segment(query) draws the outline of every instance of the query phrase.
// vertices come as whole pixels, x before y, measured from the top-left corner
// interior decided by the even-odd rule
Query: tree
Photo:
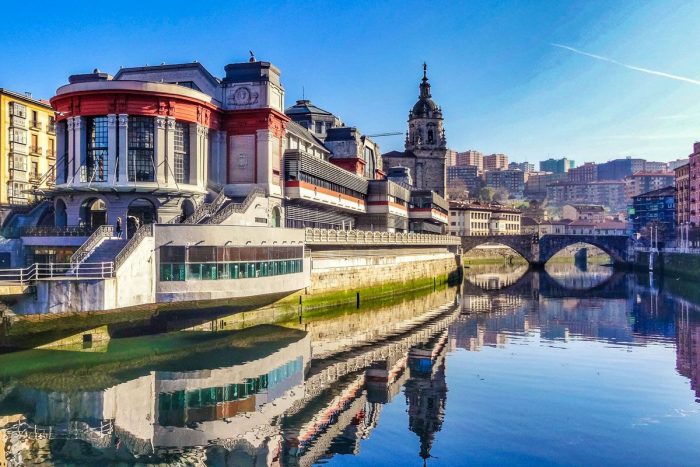
[[[489,187],[484,187],[479,190],[479,195],[478,197],[480,201],[487,202],[489,203],[492,202],[495,194],[495,190],[493,188]]]
[[[462,180],[457,179],[450,182],[449,186],[447,188],[447,192],[449,199],[456,200],[467,200],[469,197],[469,192],[467,188],[466,183]]]

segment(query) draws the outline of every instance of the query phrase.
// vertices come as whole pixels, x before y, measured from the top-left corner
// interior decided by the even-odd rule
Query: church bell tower
[[[444,156],[446,148],[446,140],[443,125],[442,109],[432,100],[430,85],[427,76],[427,66],[424,62],[423,67],[423,77],[419,86],[420,92],[418,100],[409,113],[408,124],[408,131],[405,146],[406,151],[411,151],[415,153],[422,152],[427,152],[421,155],[427,156],[440,157]]]

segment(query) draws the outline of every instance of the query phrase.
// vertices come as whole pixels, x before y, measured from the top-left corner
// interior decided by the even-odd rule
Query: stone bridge
[[[628,252],[631,242],[629,236],[619,235],[555,235],[549,234],[539,237],[529,234],[523,235],[475,236],[467,236],[461,237],[463,253],[485,243],[504,245],[514,250],[533,265],[543,265],[553,256],[563,249],[574,244],[583,243],[598,247],[610,256],[615,264],[625,264],[629,262]]]

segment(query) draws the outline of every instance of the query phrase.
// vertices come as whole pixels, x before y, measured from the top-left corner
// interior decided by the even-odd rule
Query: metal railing
[[[681,253],[700,254],[700,248],[690,247],[664,247],[656,249],[654,248],[642,246],[633,247],[634,251],[643,252],[647,253],[653,250],[654,252]]]
[[[187,224],[196,224],[200,221],[206,217],[214,214],[220,207],[224,203],[227,198],[223,189],[218,194],[216,198],[210,203],[203,202],[195,211],[192,215],[185,219],[182,223]]]
[[[30,128],[35,129],[41,130],[43,125],[41,124],[43,123],[35,120],[31,120],[33,121],[30,121]]]
[[[138,246],[144,238],[153,236],[154,230],[154,224],[143,224],[123,247],[115,257],[114,264],[114,270],[117,271],[130,255]]]
[[[25,268],[7,269],[0,269],[0,283],[4,284],[21,285],[31,285],[37,281],[44,280],[67,279],[73,280],[90,279],[103,279],[113,277],[114,273],[114,266],[113,262],[101,262],[97,263],[84,263],[77,265],[70,263],[35,263]]]
[[[457,246],[461,245],[461,238],[457,236],[430,234],[406,233],[353,230],[338,230],[311,228],[307,228],[305,234],[305,240],[306,244],[336,244],[343,245],[347,244],[356,245],[388,245],[392,244],[450,246]]]
[[[75,265],[83,262],[104,239],[112,237],[114,234],[114,227],[111,225],[101,225],[92,234],[83,244],[80,248],[74,252],[70,259],[71,264]]]
[[[95,229],[91,227],[81,226],[28,226],[19,228],[19,236],[37,237],[39,236],[54,237],[88,237],[94,233]]]
[[[258,197],[262,197],[266,196],[266,191],[259,187],[252,190],[241,203],[232,203],[223,208],[222,210],[211,217],[209,223],[214,224],[220,224],[233,214],[236,213],[245,213],[257,196]]]

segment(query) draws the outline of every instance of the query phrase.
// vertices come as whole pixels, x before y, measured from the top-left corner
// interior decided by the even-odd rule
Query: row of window
[[[303,272],[303,259],[294,259],[292,260],[285,260],[229,263],[160,263],[160,281],[209,280],[226,280],[265,277]]]
[[[189,408],[198,408],[212,406],[223,403],[241,400],[274,387],[296,375],[300,375],[303,371],[303,357],[298,357],[267,373],[254,378],[247,378],[241,383],[234,383],[223,386],[175,391],[170,393],[159,393],[158,398],[158,406],[159,412]]]
[[[276,245],[269,246],[264,245],[260,246],[164,246],[160,248],[160,263],[205,263],[251,261],[249,262],[303,258],[303,245],[296,246]]]
[[[291,181],[297,180],[312,184],[320,187],[361,199],[366,199],[366,195],[335,183],[327,181],[312,175],[302,172],[295,173],[286,173],[286,180]]]
[[[156,156],[154,152],[155,144],[155,117],[129,116],[127,138],[128,180],[150,182],[155,181]],[[108,178],[108,142],[109,136],[107,116],[86,117],[87,145],[86,161],[87,171],[87,181],[105,182]],[[189,123],[176,121],[174,131],[174,151],[172,167],[174,179],[178,183],[188,183],[190,174],[190,136]]]
[[[27,110],[27,106],[18,102],[9,102],[9,112],[11,119],[10,118],[12,127],[16,125],[22,128],[26,127]],[[43,127],[40,117],[39,111],[35,110],[31,110],[31,120],[29,121],[29,125],[32,130],[41,130]],[[55,132],[55,117],[49,115],[46,131],[50,133]]]

